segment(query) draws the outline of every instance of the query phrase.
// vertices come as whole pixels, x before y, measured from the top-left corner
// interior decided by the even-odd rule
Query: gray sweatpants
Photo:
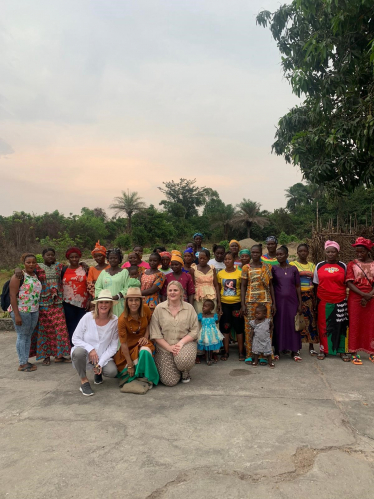
[[[80,347],[76,347],[72,355],[72,360],[74,367],[77,371],[79,376],[81,379],[86,377],[88,353],[84,348]],[[118,372],[116,365],[111,358],[108,363],[102,369],[102,374],[107,377],[115,378]]]

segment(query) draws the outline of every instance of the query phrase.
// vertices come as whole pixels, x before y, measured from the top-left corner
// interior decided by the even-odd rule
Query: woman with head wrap
[[[121,315],[124,309],[124,297],[126,294],[128,286],[129,274],[127,269],[121,269],[120,266],[123,260],[123,254],[119,248],[115,248],[107,250],[106,257],[110,266],[101,272],[95,285],[95,296],[97,297],[102,290],[107,289],[112,293],[113,299],[114,300],[119,302],[113,306],[113,313],[118,317]]]
[[[318,318],[317,322],[320,340],[320,352],[317,357],[319,360],[323,360],[327,354],[336,355],[339,353],[343,361],[348,362],[352,359],[348,353],[348,313],[346,291],[346,264],[339,260],[340,245],[336,242],[327,240],[325,244],[325,250],[326,260],[318,263],[315,270],[313,282],[317,285],[318,311]]]
[[[63,269],[63,276],[62,280],[63,288],[63,304],[70,341],[71,341],[74,332],[80,320],[90,308],[91,297],[87,288],[87,276],[86,272],[79,263],[82,254],[79,248],[75,247],[71,247],[66,252],[65,257],[69,260],[69,265]]]
[[[250,263],[251,257],[251,251],[248,249],[243,249],[239,251],[239,257],[241,262],[240,265],[237,266],[238,270],[242,271],[244,265],[248,265]]]
[[[186,273],[190,273],[190,270],[195,261],[195,253],[193,249],[194,248],[189,247],[184,250],[183,257],[184,265],[182,269],[182,272]]]
[[[175,254],[171,256],[171,266],[172,272],[166,275],[165,281],[161,293],[161,300],[164,301],[167,299],[167,288],[169,283],[173,281],[179,282],[183,288],[183,300],[193,305],[194,302],[195,287],[190,273],[186,273],[182,272],[183,264],[183,259],[179,255]]]
[[[241,250],[241,246],[239,242],[236,240],[234,239],[229,242],[229,250],[231,253],[234,259],[234,264],[235,266],[239,266],[241,263],[241,261],[239,255],[239,251]]]
[[[276,237],[274,236],[268,236],[266,239],[266,243],[268,252],[264,255],[262,255],[261,260],[264,263],[272,265],[270,266],[275,266],[279,265],[279,263],[276,257],[276,252],[278,241]]]
[[[161,264],[159,267],[159,271],[163,273],[165,276],[173,271],[172,270],[170,267],[171,255],[171,253],[166,251],[165,251],[160,253],[161,260]]]
[[[99,240],[95,245],[95,247],[91,253],[93,258],[97,264],[96,266],[90,266],[87,277],[87,289],[93,299],[95,296],[95,284],[101,272],[105,269],[109,267],[109,265],[106,261],[106,248],[100,244]]]
[[[358,365],[363,364],[357,352],[363,351],[369,354],[369,360],[374,361],[374,302],[373,298],[374,294],[374,262],[370,253],[374,245],[371,240],[359,237],[352,246],[356,249],[356,259],[348,263],[347,269],[346,280],[347,285],[350,290],[348,298],[349,326],[348,351],[353,353],[353,363]]]

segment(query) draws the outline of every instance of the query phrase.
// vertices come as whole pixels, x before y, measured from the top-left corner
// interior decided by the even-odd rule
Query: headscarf
[[[162,252],[160,254],[161,259],[163,257],[167,257],[171,258],[171,253],[166,251]]]
[[[328,240],[325,243],[325,247],[324,245],[325,251],[328,247],[332,247],[336,249],[337,249],[338,253],[340,250],[340,246],[337,242]]]
[[[278,239],[274,236],[268,236],[266,239],[265,243],[266,241],[266,243],[273,242],[277,244],[278,244]]]
[[[82,257],[82,253],[80,249],[76,247],[71,247],[66,251],[65,256],[68,259],[71,254],[73,253],[77,253],[80,259]]]
[[[172,250],[171,253],[171,255],[172,257],[176,255],[177,256],[182,257],[182,255],[180,251],[176,250]]]
[[[172,255],[171,259],[171,263],[172,261],[176,261],[183,265],[184,265],[183,259],[178,255]]]
[[[183,253],[185,253],[183,254],[187,253],[193,254],[194,253],[194,249],[190,247],[188,248],[186,248]]]
[[[232,243],[236,243],[238,246],[240,251],[241,247],[240,243],[236,240],[234,239],[229,242],[229,247]]]
[[[365,247],[368,251],[370,251],[374,245],[374,244],[371,240],[363,238],[364,237],[358,237],[355,242],[355,243],[351,245],[354,247],[361,246]]]
[[[203,240],[204,236],[202,233],[198,232],[193,235],[193,239],[195,239],[196,236],[200,236]]]
[[[95,245],[95,247],[91,252],[92,256],[94,256],[96,254],[101,254],[105,256],[106,256],[106,251],[107,251],[105,247],[101,245],[99,239]]]
[[[244,254],[251,256],[251,251],[248,249],[241,249],[243,250],[239,251],[239,256],[242,256]]]

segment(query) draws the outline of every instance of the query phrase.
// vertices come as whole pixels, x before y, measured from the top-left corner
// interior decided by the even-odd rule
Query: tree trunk
[[[250,238],[250,232],[252,223],[251,222],[247,222],[246,227],[247,225],[247,238]]]
[[[127,225],[128,233],[131,234],[132,230],[132,225],[131,216],[132,215],[128,216],[128,221]]]

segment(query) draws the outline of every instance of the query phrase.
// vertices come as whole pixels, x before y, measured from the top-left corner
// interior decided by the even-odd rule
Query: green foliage
[[[122,214],[127,214],[127,229],[130,234],[132,230],[132,218],[135,213],[138,213],[145,209],[146,207],[145,203],[141,199],[137,192],[130,192],[128,189],[127,193],[124,191],[122,191],[122,195],[114,198],[114,203],[110,205],[110,209],[113,209],[115,212],[115,216]]]
[[[220,241],[218,244],[222,246],[224,246],[226,251],[229,251],[229,241],[227,240],[222,240],[224,241]]]
[[[292,242],[294,242],[298,241],[298,238],[294,235],[288,235],[284,232],[282,231],[279,236],[278,240],[280,245],[286,245]]]
[[[176,232],[172,223],[169,221],[170,217],[166,213],[158,212],[152,204],[148,208],[134,215],[133,222],[134,227],[132,236],[134,244],[149,245],[153,245],[160,240],[163,243],[169,243],[175,240]]]
[[[74,240],[66,233],[62,233],[64,234],[59,233],[59,237],[54,239],[48,236],[40,240],[40,243],[43,248],[51,247],[55,250],[58,257],[61,258],[65,258],[65,253],[68,248],[74,246],[76,246],[83,250],[82,239],[78,235]]]
[[[123,234],[121,235],[120,235],[115,239],[113,243],[114,247],[118,247],[125,250],[129,250],[132,246],[131,237],[129,234]]]
[[[163,182],[164,188],[158,186],[158,188],[165,196],[167,198],[159,203],[164,206],[167,212],[173,216],[177,216],[182,218],[182,208],[184,211],[183,218],[189,219],[190,218],[198,215],[197,208],[203,206],[206,201],[206,197],[215,193],[216,192],[204,187],[197,187],[195,184],[197,179],[189,180],[181,178],[179,182],[171,181]]]
[[[374,4],[372,0],[294,0],[290,5],[282,5],[274,14],[264,10],[257,17],[257,24],[269,27],[282,55],[282,65],[284,74],[291,84],[294,94],[305,97],[304,102],[290,110],[279,122],[272,150],[278,155],[283,155],[288,162],[299,166],[305,178],[330,190],[342,193],[352,191],[359,185],[373,186],[374,182],[374,119],[373,115],[374,89]]]
[[[37,254],[35,255],[37,262],[38,263],[43,263],[43,259],[42,254]]]

